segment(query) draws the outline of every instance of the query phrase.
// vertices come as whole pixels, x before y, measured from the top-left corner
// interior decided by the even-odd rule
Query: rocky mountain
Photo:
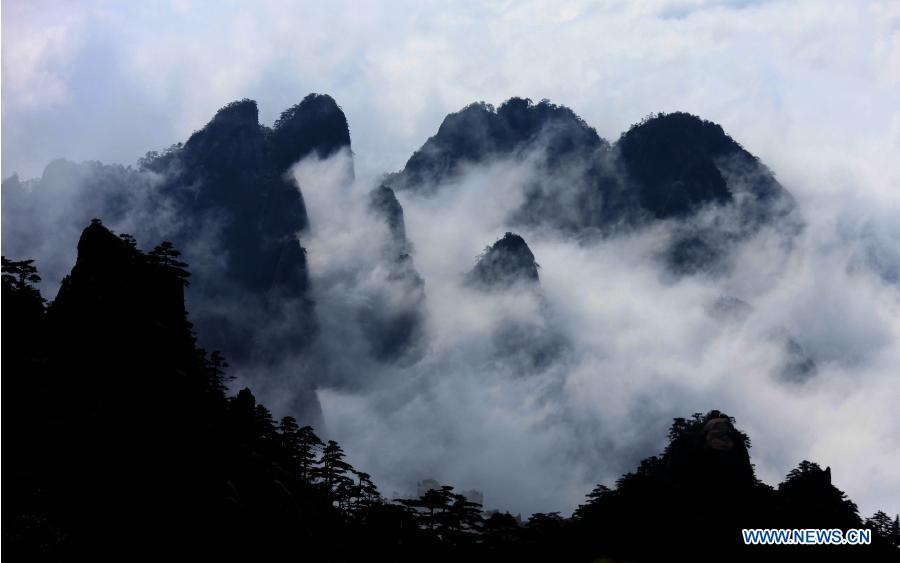
[[[259,124],[257,104],[250,100],[237,101],[222,108],[204,128],[193,134],[183,146],[178,146],[161,155],[149,155],[140,163],[143,169],[162,174],[165,179],[160,189],[167,202],[176,202],[177,232],[165,234],[184,249],[189,260],[200,268],[196,293],[213,300],[236,291],[259,298],[253,306],[261,316],[279,316],[287,301],[290,317],[282,315],[280,320],[293,334],[267,335],[266,355],[278,354],[277,349],[304,347],[315,331],[315,320],[308,294],[307,257],[296,236],[310,225],[300,188],[288,175],[290,165],[312,154],[324,159],[340,150],[350,150],[349,128],[343,113],[331,97],[312,93],[297,105],[285,111],[271,129]],[[241,346],[252,343],[257,350],[261,342],[245,332],[246,324],[212,304],[198,307],[198,324],[210,327],[210,345],[224,350],[238,362],[254,352]],[[210,261],[208,253],[216,254],[212,272],[204,271]]]
[[[220,109],[207,125],[167,151],[147,153],[136,168],[89,163],[75,164],[60,160],[49,164],[39,180],[21,182],[15,175],[3,183],[3,250],[11,256],[34,256],[39,266],[48,265],[50,283],[60,279],[74,259],[70,242],[86,222],[97,216],[116,231],[132,233],[140,240],[168,240],[174,242],[195,273],[187,296],[205,347],[222,351],[236,367],[265,365],[289,378],[287,365],[308,348],[316,336],[317,323],[310,293],[306,252],[296,237],[310,226],[301,189],[289,174],[289,166],[309,155],[324,158],[351,147],[347,120],[333,98],[313,93],[284,112],[271,128],[260,124],[256,102],[242,99]],[[298,395],[296,408],[315,414],[318,408],[311,390]],[[347,176],[353,178],[351,159]]]
[[[479,258],[475,266],[468,274],[468,279],[470,283],[484,289],[499,289],[508,288],[517,284],[535,284],[539,283],[538,267],[533,254],[522,237],[508,231],[503,237],[487,248]]]
[[[594,152],[607,147],[607,143],[570,109],[544,101],[536,105],[525,99],[512,98],[495,110],[490,104],[476,103],[446,117],[435,135],[427,140],[424,145],[411,156],[402,172],[390,178],[389,183],[399,189],[432,191],[438,189],[440,185],[454,179],[469,165],[487,162],[497,158],[521,156],[540,145],[545,151],[546,160],[556,166],[565,164],[574,159],[588,157]]]
[[[484,103],[473,104],[446,118],[436,133],[411,157],[402,171],[387,177],[388,186],[427,195],[451,186],[468,166],[504,160],[525,163],[535,168],[534,177],[523,186],[524,203],[509,216],[513,224],[546,226],[583,235],[593,232],[612,234],[667,220],[675,220],[670,244],[662,256],[676,273],[689,273],[725,267],[731,247],[767,226],[777,229],[789,238],[800,228],[793,199],[767,168],[715,124],[686,113],[658,114],[632,127],[613,145],[606,141],[569,109],[546,101],[535,104],[526,99],[512,98],[496,109]]]
[[[131,232],[142,240],[173,240],[195,272],[188,298],[206,347],[223,350],[235,364],[283,363],[314,340],[317,323],[310,295],[306,252],[295,236],[310,226],[301,188],[287,174],[290,165],[311,154],[323,159],[351,147],[348,120],[328,95],[312,94],[282,114],[271,128],[260,124],[256,103],[245,99],[227,105],[187,141],[141,159],[138,169],[87,163],[51,162],[40,180],[21,182],[15,175],[4,182],[4,253],[35,258],[49,280],[62,277],[70,251],[53,236],[72,238],[86,221],[97,216],[118,232]],[[428,196],[460,180],[468,167],[506,159],[528,164],[534,171],[524,182],[524,202],[510,213],[509,223],[558,229],[579,237],[627,232],[662,221],[672,224],[661,257],[674,273],[715,272],[727,268],[731,248],[761,228],[776,228],[788,239],[799,227],[792,199],[762,164],[714,124],[684,113],[653,116],[624,133],[616,143],[609,144],[569,108],[514,97],[497,108],[479,102],[446,117],[436,134],[412,155],[402,172],[390,175],[371,195],[371,209],[387,223],[393,240],[383,252],[392,285],[416,297],[406,301],[402,311],[391,311],[391,298],[378,299],[359,317],[371,338],[373,355],[389,362],[404,355],[422,335],[423,281],[414,266],[396,189]],[[495,249],[486,253],[471,275],[488,284],[509,282],[505,269],[522,270],[514,275],[538,279],[526,246],[520,257],[512,239],[503,238]],[[353,178],[351,159],[346,177]],[[260,335],[259,326],[273,327]]]

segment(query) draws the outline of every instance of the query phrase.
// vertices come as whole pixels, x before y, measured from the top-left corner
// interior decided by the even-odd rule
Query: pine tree
[[[204,362],[207,379],[207,385],[212,392],[218,395],[224,396],[226,389],[225,381],[231,379],[225,375],[225,370],[229,365],[219,351],[213,351],[207,359],[204,355]]]
[[[296,449],[296,460],[301,481],[306,484],[311,484],[315,475],[317,459],[319,452],[324,445],[322,441],[314,432],[312,426],[305,426],[298,429],[293,437]],[[285,417],[291,420],[296,424],[291,417]]]
[[[372,482],[371,477],[367,472],[353,470],[353,472],[357,477],[357,482],[353,489],[355,500],[353,511],[358,514],[367,510],[380,501],[380,495],[374,483]]]
[[[900,514],[896,515],[892,524],[889,537],[890,537],[890,544],[895,548],[900,549]]]
[[[324,446],[316,473],[332,501],[337,503],[340,509],[344,508],[348,486],[353,484],[347,475],[354,468],[344,460],[345,455],[339,444],[330,439]]]
[[[181,254],[170,241],[164,241],[149,252],[147,256],[151,263],[156,265],[171,274],[177,277],[185,287],[189,286],[187,279],[191,274],[186,270],[187,264],[177,259]]]
[[[127,246],[133,250],[137,250],[137,243],[135,238],[131,235],[126,233],[121,233],[123,234],[119,234],[119,238],[123,240]]]
[[[878,541],[895,548],[900,547],[900,514],[893,519],[884,512],[879,510],[865,521],[865,527],[872,530]]]
[[[35,260],[11,261],[4,256],[2,259],[2,282],[4,286],[15,291],[24,292],[38,292],[32,285],[40,282],[41,278],[37,273],[37,269],[33,264]]]

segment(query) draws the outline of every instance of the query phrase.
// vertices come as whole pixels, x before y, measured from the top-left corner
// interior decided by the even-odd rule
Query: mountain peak
[[[522,237],[511,232],[507,232],[503,237],[485,250],[474,267],[469,274],[470,282],[488,289],[501,288],[507,288],[519,283],[535,284],[539,282],[538,265],[532,252]]]
[[[542,151],[548,163],[553,164],[570,157],[585,155],[606,145],[593,128],[589,126],[570,109],[543,100],[535,105],[530,99],[515,97],[506,101],[497,109],[484,102],[476,102],[446,116],[435,135],[428,139],[422,147],[411,156],[402,172],[394,175],[392,187],[433,190],[435,186],[455,177],[464,165],[485,162],[492,158],[518,157],[536,151]]]
[[[345,147],[349,150],[351,143],[349,128],[346,116],[333,98],[329,95],[313,93],[308,95],[299,103],[285,110],[274,124],[271,137],[273,157],[276,167],[284,169],[313,152],[320,158],[326,158]]]
[[[256,101],[245,98],[230,103],[219,109],[213,118],[213,122],[221,123],[242,124],[258,124],[258,107]]]
[[[122,239],[114,234],[102,224],[100,220],[94,219],[83,231],[78,243],[78,263],[83,265],[103,262],[123,260],[128,256],[130,249]]]
[[[78,243],[78,255],[75,265],[63,282],[49,312],[59,326],[71,334],[88,321],[98,322],[106,337],[117,346],[137,346],[130,339],[129,332],[142,331],[149,340],[171,343],[190,338],[184,305],[184,282],[167,267],[157,264],[135,247],[133,243],[107,229],[99,220],[95,219],[83,231]]]
[[[310,93],[299,103],[284,111],[275,123],[273,127],[278,129],[290,126],[298,119],[313,117],[318,117],[323,118],[338,115],[343,116],[343,113],[334,98],[327,94]]]
[[[395,242],[406,246],[407,244],[403,209],[396,197],[394,191],[385,185],[381,185],[370,193],[370,204],[371,208],[384,218],[387,223],[391,237]]]
[[[657,218],[682,217],[690,214],[707,203],[727,203],[733,200],[733,195],[716,161],[718,158],[738,153],[751,156],[726,134],[721,126],[687,113],[658,114],[633,127],[622,136],[617,144],[629,176],[635,180],[640,204]]]

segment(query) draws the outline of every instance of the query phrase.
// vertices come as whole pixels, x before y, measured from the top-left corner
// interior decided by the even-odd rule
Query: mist
[[[897,505],[898,480],[888,469],[900,461],[900,453],[891,445],[900,428],[893,412],[900,387],[894,371],[900,356],[900,297],[897,286],[877,268],[860,266],[860,245],[877,244],[865,232],[889,232],[870,218],[870,229],[851,233],[839,228],[860,211],[841,207],[826,193],[808,199],[801,210],[805,226],[789,243],[774,229],[765,229],[737,247],[729,271],[674,277],[658,255],[681,224],[665,222],[622,235],[583,239],[513,221],[524,187],[540,175],[532,159],[499,161],[467,169],[462,177],[428,196],[399,192],[416,267],[425,280],[427,352],[416,364],[403,367],[373,362],[356,322],[358,310],[376,295],[390,294],[379,256],[389,232],[364,203],[376,179],[349,181],[340,177],[348,154],[326,161],[304,161],[294,171],[309,206],[312,228],[302,241],[309,250],[311,282],[323,327],[321,342],[330,370],[318,391],[324,417],[324,432],[344,444],[353,462],[370,470],[386,493],[406,494],[423,477],[485,492],[485,506],[527,514],[537,511],[570,512],[596,483],[608,484],[663,447],[670,418],[717,407],[734,416],[755,441],[752,453],[760,479],[775,484],[802,459],[814,459],[832,467],[837,481],[863,508]],[[515,231],[526,239],[540,265],[540,288],[516,287],[500,292],[482,292],[465,281],[483,249],[508,231]],[[795,380],[784,373],[791,360],[786,334],[816,362],[815,375]],[[536,338],[557,338],[564,344],[552,363],[524,371]],[[725,296],[749,304],[740,314],[715,314],[715,305]],[[536,327],[526,342],[503,341],[509,324]]]

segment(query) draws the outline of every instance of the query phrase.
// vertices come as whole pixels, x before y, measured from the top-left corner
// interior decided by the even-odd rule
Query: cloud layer
[[[725,276],[695,276],[673,280],[658,257],[673,226],[665,223],[627,235],[580,243],[548,231],[520,229],[542,267],[540,292],[525,287],[503,292],[482,292],[466,283],[466,274],[483,248],[502,236],[527,184],[537,173],[527,160],[477,166],[434,196],[401,195],[418,269],[426,281],[429,348],[421,362],[403,369],[374,363],[351,343],[365,341],[346,332],[354,323],[353,309],[379,286],[378,229],[358,203],[369,186],[360,181],[350,187],[329,181],[328,169],[341,169],[343,164],[301,163],[299,180],[309,203],[312,234],[303,240],[308,249],[314,294],[324,323],[322,342],[332,346],[332,378],[319,390],[327,431],[342,441],[357,463],[368,468],[387,491],[406,492],[415,480],[427,477],[486,491],[487,504],[525,513],[537,510],[569,511],[596,482],[610,483],[640,458],[660,450],[669,418],[716,407],[734,416],[754,440],[754,460],[761,478],[775,484],[803,458],[833,466],[837,482],[869,513],[877,506],[896,506],[898,450],[893,439],[900,427],[893,408],[900,386],[893,367],[900,358],[900,292],[872,268],[848,268],[860,239],[839,234],[829,213],[814,213],[790,249],[776,233],[764,231],[739,247],[734,269]],[[509,339],[508,326],[537,326],[536,335],[559,334],[564,350],[551,364],[523,371],[536,341]],[[783,376],[789,358],[784,336],[789,333],[818,363],[816,375],[803,382]],[[737,314],[712,314],[724,295],[750,303]]]

